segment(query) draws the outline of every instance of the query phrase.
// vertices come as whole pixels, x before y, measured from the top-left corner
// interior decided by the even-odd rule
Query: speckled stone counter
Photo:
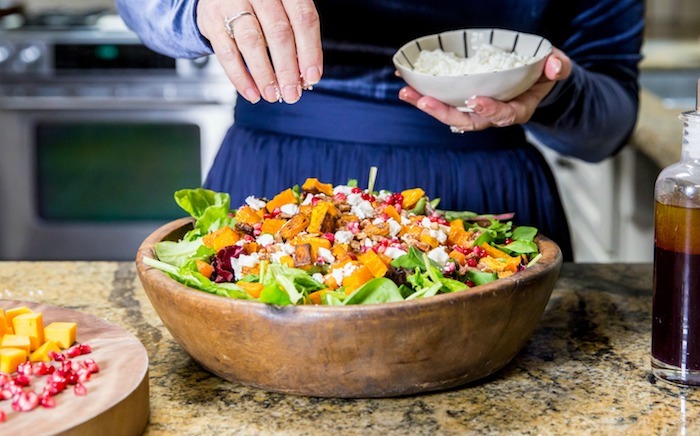
[[[0,291],[5,298],[42,302],[90,313],[121,326],[142,340],[150,359],[151,418],[146,434],[249,434],[260,433],[309,434],[451,434],[474,433],[543,434],[581,433],[592,434],[699,434],[700,391],[678,388],[655,380],[649,369],[650,322],[652,265],[607,265],[565,264],[540,325],[525,348],[508,366],[487,380],[450,391],[401,398],[357,400],[307,398],[270,393],[227,382],[203,370],[183,352],[160,322],[137,278],[134,265],[129,262],[0,262]]]

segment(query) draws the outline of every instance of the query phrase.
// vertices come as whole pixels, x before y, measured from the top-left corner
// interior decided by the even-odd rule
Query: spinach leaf
[[[467,273],[467,278],[476,285],[480,285],[492,282],[498,279],[497,273],[491,273],[472,270],[468,270]]]
[[[372,279],[360,287],[348,296],[343,302],[344,305],[382,303],[399,301],[403,301],[404,299],[395,283],[389,279],[381,277]]]
[[[538,228],[526,226],[521,226],[515,228],[512,233],[511,239],[518,241],[533,241],[538,232]]]
[[[496,246],[501,250],[511,255],[538,253],[538,248],[536,244],[532,241],[524,240],[516,240],[504,246]]]

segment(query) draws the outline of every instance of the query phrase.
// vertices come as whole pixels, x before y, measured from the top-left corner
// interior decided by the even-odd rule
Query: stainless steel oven
[[[234,91],[215,62],[207,58],[192,60],[176,60],[151,52],[127,29],[102,30],[93,26],[76,28],[49,29],[38,27],[0,31],[0,260],[55,260],[62,259],[133,260],[139,244],[148,234],[163,223],[185,214],[173,202],[174,190],[200,185],[233,118]]]

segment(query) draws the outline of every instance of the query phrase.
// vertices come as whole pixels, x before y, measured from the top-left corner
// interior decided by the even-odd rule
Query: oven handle
[[[176,99],[172,100],[140,98],[86,98],[64,97],[1,97],[0,102],[0,110],[27,111],[43,110],[47,111],[58,110],[130,110],[153,109],[180,109],[193,106],[232,106],[236,98],[228,99],[223,98],[219,100],[205,99]]]

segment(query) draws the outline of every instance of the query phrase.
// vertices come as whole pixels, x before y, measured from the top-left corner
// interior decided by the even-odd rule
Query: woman
[[[420,186],[433,198],[441,198],[440,208],[485,213],[515,212],[515,224],[535,226],[561,246],[566,260],[572,259],[568,226],[551,171],[537,149],[526,139],[526,130],[541,143],[565,155],[595,162],[612,155],[624,145],[636,122],[638,106],[638,66],[644,23],[644,0],[537,0],[498,2],[434,0],[430,2],[373,0],[198,0],[176,2],[161,0],[117,0],[118,9],[129,26],[154,50],[176,57],[193,57],[214,52],[238,93],[234,123],[223,143],[205,184],[208,188],[230,192],[235,205],[250,194],[269,196],[310,176],[335,184],[365,177],[371,165],[380,168],[376,187],[392,190]],[[479,96],[466,102],[474,111],[468,114],[417,93],[395,75],[390,56],[406,41],[430,33],[469,27],[505,28],[545,36],[556,48],[547,60],[542,77],[530,90],[506,103]]]

